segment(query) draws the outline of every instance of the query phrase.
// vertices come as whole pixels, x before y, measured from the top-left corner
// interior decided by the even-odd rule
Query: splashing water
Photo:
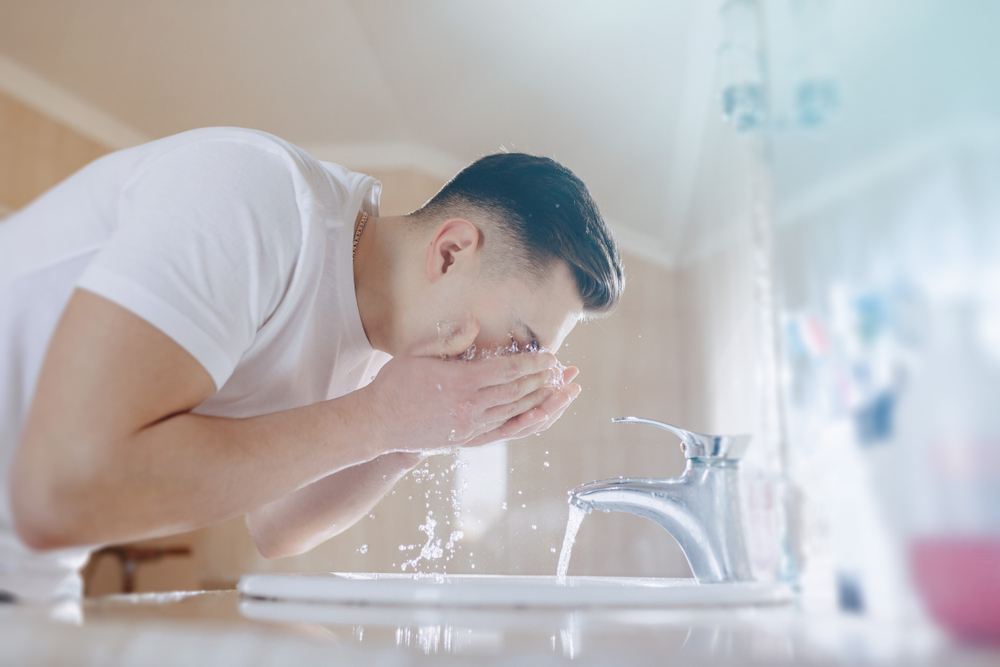
[[[420,560],[424,560],[431,561],[440,558],[443,554],[443,550],[441,546],[441,538],[435,539],[435,530],[438,522],[431,516],[432,512],[427,515],[424,525],[419,526],[419,530],[426,533],[427,539],[420,552],[415,558],[405,561],[402,565],[402,570],[405,572],[408,566],[415,569]]]
[[[570,505],[568,520],[561,551],[559,557],[557,569],[557,585],[566,585],[568,568],[577,533],[583,520],[586,515],[586,511],[574,505]]]
[[[405,572],[410,567],[416,572],[421,572],[421,563],[436,567],[441,567],[440,558],[449,561],[455,556],[459,541],[463,539],[465,533],[461,529],[461,494],[468,483],[464,481],[460,488],[448,488],[447,483],[442,489],[442,481],[447,481],[447,475],[457,469],[468,467],[467,462],[457,458],[446,468],[431,471],[429,462],[425,462],[424,466],[416,468],[410,473],[416,483],[428,486],[422,497],[428,510],[424,523],[417,528],[428,536],[426,541],[420,548],[420,552],[412,558],[403,562],[401,568]],[[447,541],[442,537],[437,537],[436,530],[439,525],[430,501],[446,501],[450,506],[450,512],[446,512],[442,520],[445,525],[455,527],[448,535]],[[411,551],[417,549],[418,545],[401,545],[397,548],[401,551]]]
[[[551,369],[550,379],[546,381],[545,386],[557,389],[562,389],[565,385],[564,373],[567,368],[557,361],[555,367]]]

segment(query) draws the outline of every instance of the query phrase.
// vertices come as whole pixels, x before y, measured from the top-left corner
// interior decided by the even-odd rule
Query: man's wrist
[[[429,457],[421,452],[399,451],[394,451],[381,455],[379,459],[385,460],[388,465],[407,471],[413,468]]]
[[[381,418],[376,405],[374,393],[369,385],[329,402],[335,409],[346,411],[346,420],[353,438],[355,438],[364,452],[364,459],[370,461],[381,456],[391,449],[385,441]]]

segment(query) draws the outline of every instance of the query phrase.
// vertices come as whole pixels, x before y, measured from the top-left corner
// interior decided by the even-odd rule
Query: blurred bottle
[[[899,463],[908,483],[907,542],[912,580],[931,617],[961,640],[1000,642],[1000,370],[991,361],[977,336],[980,305],[975,299],[961,299],[931,308],[927,344],[899,402],[898,435],[906,460]]]
[[[766,121],[766,101],[764,97],[764,78],[760,38],[760,9],[754,0],[726,0],[720,9],[723,27],[723,40],[719,49],[721,72],[721,98],[724,118],[733,124],[737,132],[750,132],[760,129]]]

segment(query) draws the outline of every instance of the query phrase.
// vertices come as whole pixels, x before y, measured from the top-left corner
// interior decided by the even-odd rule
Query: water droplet
[[[367,544],[363,544],[358,550],[361,554],[367,554],[368,549],[368,545]]]
[[[544,467],[550,467],[550,466],[549,462],[545,461],[547,462],[543,462]]]
[[[551,553],[556,553],[556,551],[555,547],[551,547],[550,550]]]
[[[531,526],[532,530],[537,530],[537,525],[533,524]]]

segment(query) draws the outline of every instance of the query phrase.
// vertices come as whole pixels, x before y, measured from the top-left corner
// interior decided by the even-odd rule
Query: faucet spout
[[[733,581],[748,581],[753,579],[743,535],[738,489],[738,464],[732,460],[689,459],[686,469],[680,477],[672,479],[624,478],[597,481],[584,484],[570,492],[570,503],[589,513],[593,509],[631,513],[652,520],[670,533],[679,543],[697,580],[701,583],[713,583]]]

